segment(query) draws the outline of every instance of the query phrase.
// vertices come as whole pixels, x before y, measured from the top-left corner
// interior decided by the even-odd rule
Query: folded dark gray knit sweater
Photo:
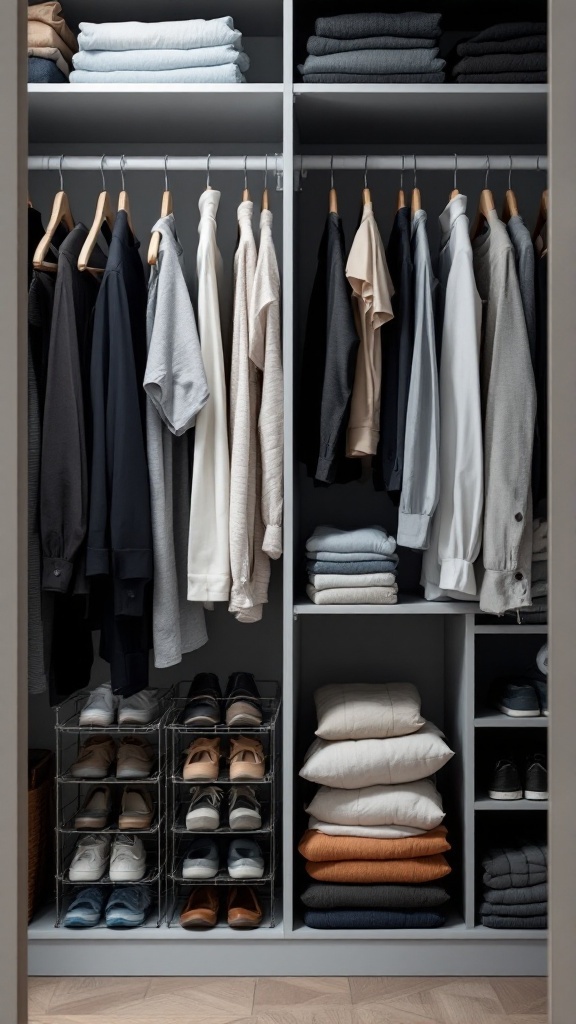
[[[548,905],[547,900],[528,904],[508,905],[501,905],[495,906],[487,902],[483,902],[480,907],[480,911],[481,915],[496,916],[508,918],[512,921],[521,918],[542,916],[547,914]],[[512,923],[509,927],[515,927]]]
[[[492,889],[507,889],[513,886],[522,887],[548,882],[547,863],[547,848],[545,844],[531,843],[526,843],[519,847],[505,847],[492,849],[482,861],[484,869],[483,881],[485,885]]]
[[[387,558],[377,559],[371,561],[351,562],[335,562],[307,559],[306,566],[308,574],[340,574],[344,575],[353,574],[362,574],[386,572],[397,573],[398,561],[393,555]]]
[[[534,917],[512,919],[492,914],[494,915],[481,915],[481,924],[487,927],[499,929],[547,929],[547,915],[541,915]]]
[[[375,885],[316,883],[308,886],[301,897],[302,903],[310,909],[327,910],[338,908],[352,908],[420,909],[440,906],[448,901],[449,895],[444,887],[430,884],[417,885],[403,884],[389,884]]]
[[[315,23],[315,35],[332,38],[351,39],[373,36],[388,35],[423,38],[439,38],[441,31],[440,26],[441,14],[430,14],[422,12],[408,12],[399,14],[387,13],[347,14],[318,18]]]
[[[308,83],[323,83],[328,84],[332,83],[349,84],[406,84],[429,83],[443,83],[445,79],[445,73],[424,73],[420,74],[400,74],[378,75],[343,74],[303,74],[303,82]]]
[[[547,52],[547,35],[536,35],[509,40],[478,42],[474,39],[461,42],[457,47],[458,56],[481,56],[489,54],[503,54],[520,53]]]
[[[461,74],[457,76],[456,81],[460,83],[466,84],[531,84],[546,83],[548,78],[547,71],[535,72],[512,72],[493,74]],[[531,617],[530,621],[547,622],[546,613],[541,618],[537,619]]]
[[[323,56],[329,54],[359,50],[424,49],[431,49],[437,47],[437,41],[433,39],[387,36],[379,36],[354,39],[337,39],[315,36],[309,38],[307,44],[307,53],[317,56]]]
[[[299,65],[299,71],[303,74],[359,74],[366,75],[432,73],[442,72],[445,67],[445,61],[437,58],[438,48],[428,50],[419,49],[403,50],[361,50],[337,53],[320,56],[309,55],[303,65]]]
[[[507,40],[540,35],[546,36],[547,32],[547,26],[545,22],[536,23],[530,22],[514,22],[498,24],[490,27],[482,31],[473,37],[472,42],[478,43]]]
[[[356,909],[337,909],[333,910],[307,910],[304,914],[304,922],[308,927],[323,929],[378,929],[433,928],[442,926],[445,922],[445,916],[441,913],[432,911],[416,910],[405,911]]]
[[[547,67],[547,53],[525,53],[521,54],[490,54],[477,57],[469,56],[464,58],[454,66],[454,75],[465,74],[487,74],[511,72],[537,72],[545,71]]]
[[[535,885],[522,887],[512,887],[505,889],[486,889],[483,894],[483,898],[486,903],[492,906],[492,912],[499,913],[498,908],[503,905],[508,906],[512,906],[526,904],[530,904],[547,901],[548,897],[548,889],[547,882]]]

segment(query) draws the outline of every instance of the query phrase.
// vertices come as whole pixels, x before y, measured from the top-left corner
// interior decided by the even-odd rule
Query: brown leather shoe
[[[214,927],[217,922],[219,907],[218,893],[216,886],[198,886],[193,889],[180,916],[180,924],[183,928]]]
[[[263,912],[254,890],[250,887],[241,887],[231,888],[228,898],[228,926],[238,928],[246,928],[257,927],[262,923]]]

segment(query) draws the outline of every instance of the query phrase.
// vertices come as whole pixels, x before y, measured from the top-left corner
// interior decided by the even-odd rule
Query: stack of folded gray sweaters
[[[453,69],[453,74],[457,81],[463,83],[545,83],[547,79],[547,23],[517,22],[496,25],[483,31],[471,39],[459,44],[457,48],[458,56],[462,58]]]
[[[341,604],[397,604],[398,587],[396,582],[398,562],[395,538],[389,535],[383,527],[375,526],[346,531],[330,526],[318,526],[306,542],[308,585],[306,589],[309,599],[318,605]]]
[[[441,15],[418,12],[396,13],[347,14],[316,19],[315,35],[310,37],[307,44],[308,56],[305,63],[298,67],[306,83],[439,83],[444,81],[445,61],[438,58]]]
[[[487,927],[502,929],[543,929],[547,927],[547,848],[545,844],[526,842],[517,847],[504,847],[491,850],[483,860],[484,873],[483,878],[484,887],[480,909],[481,923]]]

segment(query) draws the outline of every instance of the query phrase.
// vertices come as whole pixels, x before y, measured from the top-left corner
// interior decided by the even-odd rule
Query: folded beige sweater
[[[43,48],[48,47],[58,49],[64,59],[71,65],[72,63],[73,52],[66,42],[53,27],[43,22],[37,21],[28,21],[28,38],[27,40],[29,48]]]
[[[391,605],[397,603],[397,596],[398,590],[397,585],[377,587],[342,587],[319,590],[308,584],[306,591],[309,598],[317,605],[358,604]]]
[[[59,36],[72,52],[78,52],[78,46],[76,38],[61,15],[62,9],[60,2],[47,2],[33,5],[28,7],[28,22],[38,22],[52,27]],[[51,44],[31,44],[34,45],[53,45]]]
[[[40,47],[28,46],[28,57],[36,57],[53,61],[61,72],[68,78],[70,72],[70,68],[68,63],[63,56],[61,51],[56,47]]]
[[[352,574],[347,575],[341,574],[309,574],[310,584],[317,590],[322,590],[343,588],[392,587],[396,586],[396,577],[394,573],[384,572],[382,573],[365,573],[356,575]]]

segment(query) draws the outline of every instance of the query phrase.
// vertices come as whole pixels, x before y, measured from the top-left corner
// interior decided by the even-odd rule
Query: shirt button
[[[127,593],[128,598],[132,599],[135,597],[135,593],[133,590],[129,590]]]
[[[517,572],[515,575],[515,579],[518,581],[522,581],[523,579],[524,578],[522,573],[521,572]]]
[[[61,571],[59,569],[55,569],[53,572],[53,573],[55,577],[59,577],[61,575]]]
[[[517,522],[521,522],[523,520],[523,516],[522,513],[519,512],[515,514],[515,519]]]

